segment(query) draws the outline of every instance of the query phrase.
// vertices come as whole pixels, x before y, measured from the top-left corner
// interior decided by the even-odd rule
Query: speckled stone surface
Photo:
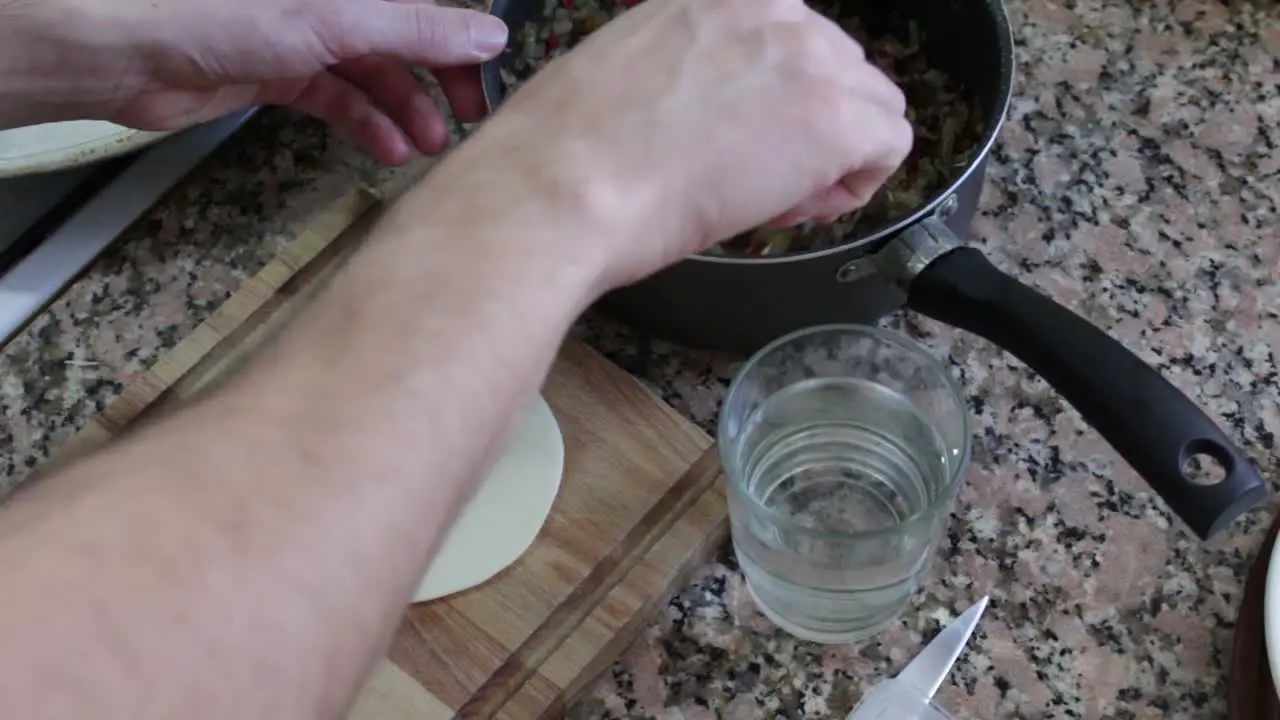
[[[853,646],[818,646],[791,640],[757,614],[728,552],[679,594],[642,638],[569,715],[583,718],[842,717],[871,682],[897,671],[941,625],[983,593],[993,604],[940,699],[961,718],[1223,718],[1228,653],[1247,560],[1256,552],[1275,505],[1241,519],[1227,534],[1204,545],[1193,539],[1131,471],[1041,380],[986,342],[917,318],[889,319],[950,359],[970,394],[976,433],[974,458],[942,551],[908,612],[881,637]],[[1280,131],[1280,9],[1200,0],[1077,1],[1009,0],[1019,51],[1017,98],[993,158],[974,241],[996,262],[1111,331],[1222,422],[1274,482],[1280,473]],[[0,352],[0,488],[12,487],[156,358],[194,327],[293,236],[297,219],[354,182],[385,184],[418,171],[381,171],[310,123],[283,112],[268,112],[147,215],[70,290]],[[608,320],[590,317],[576,329],[621,364],[653,384],[669,402],[708,429],[737,361],[640,340]]]

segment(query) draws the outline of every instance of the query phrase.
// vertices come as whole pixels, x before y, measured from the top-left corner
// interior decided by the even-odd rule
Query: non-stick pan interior
[[[1007,98],[1012,70],[1009,63],[1012,53],[1006,16],[999,0],[896,0],[892,2],[857,2],[856,9],[846,8],[843,12],[856,12],[874,33],[890,33],[900,28],[903,18],[909,18],[919,29],[926,41],[923,48],[932,65],[953,75],[977,96],[985,118],[988,131],[994,131],[1001,118]]]

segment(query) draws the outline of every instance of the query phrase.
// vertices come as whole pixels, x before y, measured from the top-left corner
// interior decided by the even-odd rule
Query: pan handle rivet
[[[840,267],[837,271],[836,276],[837,281],[841,283],[852,283],[864,278],[881,274],[878,267],[879,259],[877,252],[853,260]]]
[[[952,215],[958,207],[958,199],[956,195],[952,194],[943,200],[936,209],[934,215],[936,219],[944,221]]]

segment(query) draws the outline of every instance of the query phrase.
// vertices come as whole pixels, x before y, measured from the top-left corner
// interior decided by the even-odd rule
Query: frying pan
[[[1000,346],[1044,377],[1125,459],[1202,540],[1212,536],[1267,497],[1268,488],[1249,458],[1186,396],[1124,346],[1080,316],[993,266],[981,252],[964,244],[984,180],[986,162],[1012,98],[1014,57],[1011,29],[1001,0],[900,0],[894,3],[860,3],[859,14],[870,29],[885,28],[889,9],[905,12],[919,24],[931,63],[955,74],[976,97],[987,121],[980,148],[957,179],[908,216],[878,232],[827,250],[759,258],[697,255],[603,298],[602,308],[644,332],[689,346],[749,354],[781,335],[809,326],[840,323],[872,323],[902,306],[973,333]],[[497,109],[507,92],[500,71],[511,70],[519,52],[521,29],[543,19],[549,0],[494,0],[490,10],[508,24],[511,40],[507,50],[481,68],[485,94],[490,109]],[[1207,483],[1191,473],[1191,459],[1221,467],[1221,477]]]

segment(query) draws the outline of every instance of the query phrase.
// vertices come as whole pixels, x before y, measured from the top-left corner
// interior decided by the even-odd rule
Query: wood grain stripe
[[[590,572],[510,656],[485,681],[459,709],[461,716],[488,717],[498,712],[574,630],[660,539],[686,510],[693,506],[718,476],[719,458],[713,446],[649,509],[641,519]]]
[[[455,716],[453,710],[429,692],[402,670],[387,660],[382,660],[376,667],[348,715],[348,720],[449,720]]]
[[[571,665],[578,669],[574,678],[565,684],[559,697],[537,717],[542,720],[560,717],[571,703],[608,669],[613,662],[635,642],[661,608],[713,558],[729,535],[729,523],[720,479],[722,475],[718,473],[711,480],[711,484],[680,522],[700,531],[699,539],[691,544],[674,540],[666,535],[645,558],[646,563],[652,563],[669,573],[668,592],[661,594],[637,592],[625,581],[616,586],[610,594],[632,593],[644,599],[643,605],[630,615],[605,643],[599,646],[593,658],[587,663],[560,662],[560,655],[568,649],[569,643],[563,644],[544,664],[548,669]],[[523,686],[501,714],[521,700],[524,693]],[[607,599],[597,607],[597,612],[607,604]],[[526,714],[515,717],[531,717]]]
[[[168,388],[168,394],[185,400],[212,389],[236,373],[246,360],[258,352],[300,314],[345,265],[346,261],[360,249],[369,230],[381,215],[370,204],[352,210],[359,210],[347,229],[320,246],[312,259],[280,284],[279,288],[253,311],[252,315],[238,323],[221,328],[223,339]],[[152,403],[154,407],[164,403]],[[323,236],[315,239],[322,242]]]
[[[308,222],[302,232],[256,275],[251,278],[207,319],[147,370],[135,375],[116,399],[94,417],[62,446],[29,478],[30,482],[99,447],[124,432],[144,415],[188,396],[171,391],[198,366],[210,362],[207,358],[226,338],[253,317],[268,315],[277,293],[304,268],[328,249],[331,244],[377,203],[377,197],[364,189],[355,189],[343,195]]]
[[[411,605],[404,616],[388,652],[389,658],[434,695],[453,708],[459,708],[484,681],[499,668],[508,655],[508,649],[449,602],[435,602]],[[454,602],[466,602],[464,598],[455,598]]]

